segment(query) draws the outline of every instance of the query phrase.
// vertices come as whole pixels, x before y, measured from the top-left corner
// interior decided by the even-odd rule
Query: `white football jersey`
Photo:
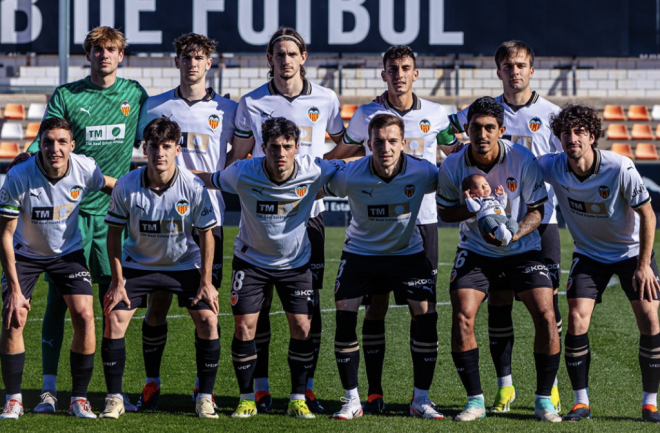
[[[506,129],[503,138],[525,146],[536,156],[563,151],[560,140],[554,136],[550,127],[550,115],[559,113],[560,108],[542,97],[534,91],[533,96],[529,103],[517,109],[512,108],[501,95],[495,98],[504,107],[504,125]],[[551,186],[547,183],[546,187],[549,199],[545,206],[542,224],[557,224],[554,194]],[[468,107],[450,116],[450,121],[455,128],[462,132],[467,121]]]
[[[404,154],[404,165],[400,173],[388,181],[384,181],[374,172],[371,156],[348,163],[345,169],[337,173],[324,189],[327,195],[339,197],[347,197],[352,215],[344,243],[344,251],[362,255],[409,255],[423,251],[422,240],[416,221],[425,195],[435,190],[437,183],[437,169],[435,165],[423,160],[419,160]]]
[[[177,165],[193,170],[197,170],[211,173],[223,169],[226,161],[227,145],[231,140],[234,134],[234,120],[237,107],[237,103],[215,93],[211,88],[207,89],[207,94],[202,100],[191,102],[181,97],[178,87],[159,95],[148,98],[142,106],[137,136],[137,140],[143,140],[143,129],[153,119],[164,116],[177,123],[182,130],[181,153],[176,160]],[[216,210],[216,217],[220,225],[223,221],[225,205],[220,191],[214,191],[209,193]]]
[[[452,144],[456,141],[444,108],[439,104],[422,99],[413,94],[413,105],[411,109],[405,112],[401,112],[390,106],[386,99],[383,104],[372,103],[360,106],[355,112],[348,126],[343,139],[346,144],[353,145],[364,145],[367,157],[372,153],[366,142],[369,136],[368,125],[372,118],[379,114],[390,114],[400,117],[404,122],[404,135],[406,142],[404,152],[417,158],[424,159],[435,165],[437,161],[438,144]],[[416,224],[436,224],[438,220],[434,194],[425,195]]]
[[[571,169],[565,153],[550,154],[537,158],[545,180],[553,186],[564,218],[575,243],[575,251],[588,256],[600,262],[611,263],[639,255],[639,233],[640,219],[634,209],[648,203],[651,199],[633,162],[628,158],[609,151],[601,151],[595,148],[595,171],[591,176],[583,181],[579,180]]]
[[[16,253],[30,258],[43,259],[61,256],[82,249],[82,239],[78,224],[79,205],[84,196],[89,192],[98,191],[105,185],[104,178],[94,159],[81,155],[70,153],[70,162],[65,176],[53,183],[48,179],[39,154],[25,162],[17,165],[10,170],[0,192],[0,216],[7,218],[18,218],[17,226],[14,236],[14,246]]]
[[[300,267],[308,263],[311,256],[311,245],[308,238],[306,227],[318,191],[338,170],[342,170],[345,164],[341,161],[329,161],[309,155],[296,155],[294,172],[291,178],[282,183],[274,183],[269,177],[264,167],[265,157],[254,158],[236,161],[224,170],[216,173],[212,177],[212,182],[215,187],[239,196],[241,204],[241,216],[238,235],[234,244],[236,256],[258,267],[270,269],[292,269]]]
[[[235,135],[240,138],[247,138],[254,137],[255,143],[252,153],[253,157],[259,157],[264,156],[262,146],[263,140],[261,131],[264,121],[272,117],[283,117],[295,123],[300,130],[299,155],[309,155],[313,157],[322,157],[325,152],[325,133],[332,135],[342,134],[344,128],[340,113],[340,103],[334,91],[304,80],[301,94],[293,99],[280,95],[272,80],[267,83],[245,95],[240,99],[235,122]],[[311,216],[315,217],[325,210],[322,200],[318,200],[313,207]]]
[[[548,198],[540,169],[531,152],[523,146],[506,141],[499,140],[499,159],[489,171],[485,172],[477,167],[469,151],[472,146],[465,146],[459,152],[449,155],[440,167],[438,179],[437,202],[439,207],[448,208],[464,204],[463,191],[461,185],[464,179],[473,174],[479,174],[485,177],[491,186],[504,185],[508,203],[506,210],[507,216],[519,222],[527,211],[527,207],[534,208],[544,205]],[[540,236],[537,230],[506,246],[498,247],[486,243],[480,235],[476,217],[460,222],[459,247],[490,257],[499,257],[513,255],[540,249]]]
[[[128,228],[128,236],[123,243],[122,262],[123,267],[145,270],[180,270],[201,269],[201,256],[199,248],[192,238],[193,227],[199,230],[209,230],[217,225],[214,208],[208,192],[199,178],[183,167],[177,167],[173,177],[167,186],[156,191],[150,188],[146,166],[128,173],[117,181],[105,220],[108,225]]]

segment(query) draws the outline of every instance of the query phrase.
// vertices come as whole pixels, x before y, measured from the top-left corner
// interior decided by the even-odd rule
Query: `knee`
[[[208,314],[200,314],[196,321],[196,327],[197,333],[200,338],[207,339],[214,339],[217,335],[217,328],[218,322],[217,317],[211,312]]]
[[[90,305],[90,308],[84,309],[80,311],[71,311],[72,317],[72,321],[74,328],[86,330],[90,329],[94,330],[94,315],[93,310]]]
[[[236,338],[242,341],[246,341],[254,339],[254,336],[256,329],[253,329],[248,322],[244,321],[237,321],[235,324],[235,332],[234,334]]]
[[[291,330],[291,336],[296,339],[301,340],[305,340],[309,338],[310,334],[310,330],[311,328],[309,319],[306,321],[297,321],[295,325]]]
[[[452,320],[453,324],[452,329],[452,334],[454,338],[458,338],[463,339],[471,335],[474,331],[474,316],[465,313],[465,312],[461,311],[454,313]]]

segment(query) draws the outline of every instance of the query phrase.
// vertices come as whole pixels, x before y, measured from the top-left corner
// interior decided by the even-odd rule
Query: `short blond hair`
[[[120,30],[105,26],[100,26],[91,30],[86,37],[83,43],[83,47],[86,53],[90,53],[92,48],[97,45],[104,46],[109,45],[116,46],[119,51],[123,51],[128,45],[124,35]]]

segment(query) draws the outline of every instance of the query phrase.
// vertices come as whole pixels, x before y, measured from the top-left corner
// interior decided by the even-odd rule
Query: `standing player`
[[[212,88],[206,88],[206,75],[212,64],[211,55],[215,52],[216,42],[200,34],[187,33],[174,40],[173,44],[176,52],[175,64],[180,73],[180,86],[162,94],[149,98],[143,106],[140,118],[140,125],[145,125],[153,119],[164,116],[177,123],[182,129],[181,153],[176,160],[177,165],[204,172],[213,172],[224,169],[228,143],[234,133],[234,115],[238,104],[215,93]],[[155,409],[160,391],[160,366],[167,338],[167,323],[166,318],[171,302],[172,293],[160,292],[150,296],[149,305],[142,327],[143,352],[146,374],[145,385],[138,403],[140,409]],[[225,205],[220,190],[210,193],[218,225],[212,229],[215,245],[213,264],[213,286],[220,288],[222,277],[223,241],[222,223]],[[138,139],[142,139],[142,128],[138,128]]]
[[[536,366],[537,384],[535,404],[535,416],[542,421],[560,422],[561,418],[551,402],[550,393],[559,367],[560,351],[559,339],[552,304],[552,283],[540,254],[540,236],[536,230],[543,217],[543,205],[548,198],[539,167],[530,151],[520,145],[500,140],[506,130],[503,125],[504,109],[499,102],[488,96],[476,100],[469,108],[466,128],[471,143],[447,158],[440,168],[437,197],[439,217],[446,222],[460,222],[459,246],[450,279],[450,294],[452,306],[452,355],[454,363],[468,395],[468,402],[463,412],[456,416],[456,421],[470,421],[485,417],[485,406],[479,378],[479,354],[474,329],[477,311],[485,298],[500,290],[514,290],[531,314],[535,325],[534,357]],[[472,174],[482,174],[492,185],[506,185],[511,217],[519,219],[519,230],[508,245],[504,246],[491,235],[482,239],[475,216],[464,203],[463,179]]]
[[[502,81],[503,94],[495,98],[504,108],[504,124],[506,132],[503,138],[526,146],[535,156],[539,156],[561,150],[561,143],[553,136],[550,126],[550,115],[559,111],[559,107],[543,98],[536,92],[531,90],[530,81],[534,73],[534,51],[522,41],[506,41],[501,44],[495,54],[498,78]],[[510,289],[495,293],[490,293],[488,297],[488,318],[490,350],[497,374],[498,390],[491,412],[506,412],[516,398],[516,390],[513,384],[511,369],[511,358],[514,339],[512,313],[513,293]],[[561,339],[562,325],[557,293],[560,277],[560,242],[552,186],[546,184],[549,200],[545,203],[543,219],[538,229],[541,236],[541,256],[550,273],[554,292],[553,301],[558,330]],[[452,125],[457,131],[463,132],[467,119],[468,108],[450,116]],[[558,412],[561,408],[556,378],[552,390],[552,400]],[[450,148],[442,147],[447,153],[451,152]]]
[[[118,30],[108,27],[97,27],[88,34],[83,45],[91,70],[89,76],[81,80],[60,86],[54,92],[48,104],[45,118],[57,117],[67,119],[72,125],[75,153],[89,156],[95,160],[104,174],[118,179],[129,171],[141,104],[147,99],[147,94],[138,82],[117,77],[118,64],[122,61],[126,44],[125,36]],[[93,281],[99,285],[100,300],[108,289],[111,276],[106,245],[107,226],[103,222],[110,198],[97,191],[86,196],[80,208],[78,224],[82,233],[82,243]],[[64,319],[67,306],[53,282],[49,282],[49,293],[42,329],[43,390],[40,402],[33,411],[37,413],[53,413],[57,406],[56,380],[64,329]],[[35,152],[38,148],[39,136],[27,151]],[[130,405],[130,410],[136,410],[135,406]]]
[[[216,376],[220,351],[219,335],[217,327],[218,299],[217,289],[212,285],[213,236],[211,230],[216,224],[213,204],[202,182],[188,170],[175,165],[175,159],[180,153],[181,130],[176,123],[162,117],[151,121],[144,130],[145,150],[148,166],[131,172],[120,179],[113,193],[106,220],[110,227],[108,233],[108,248],[112,272],[112,284],[104,298],[105,327],[102,345],[102,357],[108,393],[101,418],[117,419],[125,410],[122,395],[122,379],[126,360],[125,333],[135,310],[147,296],[155,291],[164,290],[177,294],[180,306],[186,307],[194,322],[197,334],[196,347],[196,362],[200,390],[196,402],[196,412],[200,418],[219,418],[212,404],[212,394]],[[199,248],[192,238],[193,228],[199,235]],[[122,239],[124,228],[128,229],[128,236],[122,250]]]
[[[428,394],[433,378],[438,349],[437,316],[435,305],[434,277],[431,265],[424,254],[422,236],[415,222],[427,194],[437,188],[437,169],[435,165],[405,155],[404,121],[399,117],[389,114],[379,114],[372,118],[368,126],[369,134],[368,144],[372,155],[348,165],[345,170],[337,174],[324,189],[329,195],[348,198],[353,217],[347,232],[335,285],[336,317],[335,354],[341,380],[345,393],[341,410],[333,415],[335,419],[348,420],[361,416],[363,412],[358,392],[359,347],[356,332],[358,309],[365,295],[386,295],[393,290],[407,300],[411,314],[415,316],[417,327],[411,347],[413,362],[414,388],[413,400],[410,405],[410,415],[430,419],[443,419]]]
[[[211,175],[203,175],[207,185],[239,196],[241,203],[241,217],[239,233],[236,239],[233,264],[231,301],[236,325],[232,346],[232,358],[240,390],[240,402],[232,417],[247,418],[258,414],[253,387],[253,374],[261,358],[257,358],[256,336],[258,317],[263,314],[262,305],[266,302],[267,288],[275,286],[287,316],[291,337],[289,341],[288,361],[291,374],[292,388],[287,414],[299,418],[314,418],[304,399],[308,375],[313,367],[314,349],[310,328],[317,293],[312,288],[312,273],[310,268],[311,248],[306,227],[318,190],[343,166],[336,162],[330,162],[307,154],[298,156],[300,131],[294,122],[280,117],[265,120],[261,132],[264,141],[261,147],[265,157],[236,161],[225,170]]]
[[[2,366],[2,377],[7,391],[6,402],[0,419],[18,419],[23,413],[21,387],[25,358],[23,331],[27,319],[33,289],[41,273],[48,272],[53,279],[56,288],[70,310],[74,332],[70,355],[72,382],[72,394],[69,413],[81,418],[96,418],[87,399],[87,388],[92,376],[95,347],[95,340],[92,285],[82,248],[82,239],[77,224],[78,213],[82,200],[88,193],[103,190],[109,193],[115,180],[108,177],[107,183],[93,159],[71,153],[75,147],[69,122],[59,118],[50,118],[42,123],[39,133],[41,140],[38,154],[9,173],[0,193],[0,257],[2,264],[3,325],[0,340],[0,358]]]
[[[323,157],[326,130],[334,142],[340,142],[344,130],[338,98],[333,91],[309,82],[305,77],[304,64],[308,55],[305,43],[300,34],[293,29],[282,27],[272,35],[267,48],[267,57],[270,67],[269,82],[242,97],[236,114],[236,131],[227,160],[227,166],[237,159],[244,159],[251,152],[254,157],[263,156],[261,126],[268,118],[281,116],[293,121],[300,130],[300,154],[315,157]],[[257,403],[260,412],[266,412],[272,404],[268,378],[268,354],[271,335],[268,314],[272,297],[272,288],[265,304],[256,331],[258,362],[254,377]],[[307,229],[312,248],[311,267],[314,291],[322,288],[324,272],[324,240],[325,236],[322,212],[324,208],[322,200],[318,200],[313,207]],[[312,320],[312,337],[314,344],[314,359],[306,391],[308,405],[312,411],[320,413],[323,409],[313,392],[313,381],[321,340],[321,320],[319,296],[315,296],[316,303]]]
[[[570,104],[563,107],[561,112],[552,118],[551,126],[554,134],[561,140],[565,152],[538,158],[544,177],[555,189],[562,212],[575,243],[572,266],[567,285],[569,312],[568,332],[566,337],[565,360],[575,397],[574,408],[564,417],[564,421],[579,421],[584,418],[591,418],[588,382],[588,376],[591,357],[588,334],[591,317],[597,303],[602,302],[602,296],[612,275],[616,274],[626,295],[630,301],[640,331],[639,358],[642,380],[642,419],[660,424],[660,415],[657,408],[657,395],[660,382],[660,328],[658,317],[660,286],[653,250],[656,220],[650,201],[650,197],[632,161],[609,151],[597,151],[597,139],[601,133],[601,122],[595,110],[587,106]]]
[[[343,143],[338,145],[330,154],[334,157],[341,158],[355,154],[363,149],[368,156],[372,153],[366,142],[369,136],[369,123],[377,114],[390,114],[400,117],[404,123],[406,145],[402,152],[426,160],[435,165],[437,161],[438,145],[452,145],[456,139],[443,107],[436,103],[419,98],[413,91],[413,83],[417,80],[418,72],[416,68],[414,52],[408,46],[392,46],[384,53],[382,78],[387,84],[387,92],[381,96],[382,104],[375,102],[358,107],[353,116],[343,137]],[[362,332],[365,364],[369,387],[367,400],[364,405],[364,414],[373,414],[381,412],[384,408],[382,382],[382,374],[385,351],[385,317],[389,301],[389,293],[369,296]],[[433,275],[437,276],[438,250],[437,211],[433,191],[425,196],[416,223],[422,237],[424,252],[433,269]],[[411,318],[410,334],[412,343],[416,333],[414,314]],[[396,297],[397,304],[408,305],[407,299]],[[395,291],[395,297],[400,292]]]

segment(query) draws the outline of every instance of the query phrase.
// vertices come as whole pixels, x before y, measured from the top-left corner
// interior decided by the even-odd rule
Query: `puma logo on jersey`
[[[256,192],[261,195],[262,195],[262,193],[265,188],[266,187],[261,187],[263,188],[252,188],[252,190]]]
[[[562,187],[563,188],[568,192],[570,192],[570,191],[569,187],[566,186],[562,184],[560,184]]]
[[[35,197],[40,200],[40,193],[41,192],[37,193],[30,191],[30,195],[31,197]]]
[[[90,107],[86,109],[82,107],[80,107],[80,111],[87,113],[91,118],[91,112],[90,114],[91,107],[90,105]]]
[[[361,190],[361,192],[368,195],[373,198],[372,194],[374,190],[375,189],[373,189],[369,191],[363,190]]]
[[[274,113],[274,110],[269,113],[263,112],[262,110],[261,115],[261,116],[267,118],[272,118],[272,114]]]
[[[139,209],[143,212],[146,212],[146,209],[143,207],[137,204],[134,206]]]

